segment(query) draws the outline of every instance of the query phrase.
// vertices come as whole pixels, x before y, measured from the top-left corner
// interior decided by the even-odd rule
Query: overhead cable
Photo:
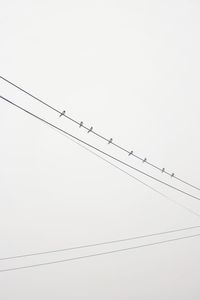
[[[89,152],[97,157],[123,173],[131,178],[145,186],[153,191],[158,194],[185,210],[199,218],[200,218],[200,214],[192,209],[183,204],[182,204],[156,189],[150,185],[139,179],[123,169],[118,166],[110,161],[102,157],[102,156],[91,150],[85,146],[71,138],[67,135],[49,126],[50,128],[54,130],[61,135],[68,139],[72,142],[76,144],[80,147]]]
[[[137,168],[132,166],[121,160],[90,144],[80,139],[64,130],[51,123],[40,117],[34,114],[20,106],[13,102],[2,96],[0,96],[0,98],[12,105],[23,111],[28,114],[35,118],[52,127],[64,133],[74,139],[93,149],[106,156],[140,173],[166,186],[190,197],[197,200],[200,200],[200,198],[197,197],[183,190],[169,184],[145,172]]]
[[[76,261],[85,259],[90,258],[98,257],[106,255],[113,254],[121,252],[124,252],[136,249],[139,249],[152,246],[164,244],[177,241],[189,239],[193,238],[198,237],[200,236],[200,232],[199,234],[189,235],[191,236],[185,236],[177,238],[169,239],[161,241],[144,244],[142,245],[129,247],[120,249],[103,252],[100,252],[92,254],[80,256],[78,256],[66,259],[50,261],[48,262],[34,264],[16,267],[1,269],[0,268],[0,273],[15,271],[25,269],[27,269],[39,267],[51,265],[68,262]]]
[[[160,232],[143,235],[131,237],[120,239],[102,242],[76,246],[72,247],[65,248],[53,250],[45,251],[41,252],[37,252],[19,255],[12,256],[0,258],[0,261],[17,259],[34,256],[38,256],[43,255],[55,253],[65,252],[69,251],[82,249],[86,248],[90,248],[100,246],[113,244],[125,242],[142,239],[151,237],[160,236],[168,234],[186,231],[195,229],[200,228],[200,225],[196,225],[198,226],[194,226],[176,229]]]
[[[174,178],[179,181],[195,189],[200,191],[200,188],[176,176],[175,173],[170,173],[164,168],[159,167],[156,165],[148,161],[146,157],[144,158],[141,157],[135,154],[132,150],[128,150],[121,146],[113,142],[113,138],[109,138],[109,139],[94,131],[93,127],[88,127],[84,125],[83,121],[78,121],[67,115],[65,110],[61,111],[50,105],[46,102],[35,96],[19,86],[2,76],[0,76],[0,78],[9,84],[13,86],[29,96],[38,101],[42,104],[59,114],[60,118],[62,116],[68,119],[76,124],[81,128],[84,128],[88,133],[92,132],[91,133],[108,142],[108,144],[111,144],[121,150],[125,152],[130,156],[132,156],[138,159],[144,163],[158,170],[163,173],[167,174],[168,175],[172,178]]]

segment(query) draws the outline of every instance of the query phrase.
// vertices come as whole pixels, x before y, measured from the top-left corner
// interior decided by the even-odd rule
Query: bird
[[[108,144],[112,143],[113,139],[111,137],[110,140],[109,139]]]
[[[147,158],[144,158],[143,161],[144,164],[147,160]]]
[[[129,155],[129,156],[133,154],[133,151],[130,151],[128,155]]]
[[[162,168],[162,173],[166,172],[165,171],[165,168]]]
[[[79,125],[79,127],[82,127],[83,125],[83,121],[81,121]]]
[[[175,174],[173,172],[171,175],[171,178],[175,176]]]
[[[64,114],[65,116],[66,111],[64,109],[61,114],[60,112],[60,116],[59,117],[63,116]]]
[[[91,127],[88,131],[89,134],[93,129],[92,125]]]

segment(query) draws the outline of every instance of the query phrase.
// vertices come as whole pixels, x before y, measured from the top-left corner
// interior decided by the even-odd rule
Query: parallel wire
[[[172,233],[190,230],[200,228],[200,225],[196,225],[198,226],[194,226],[183,228],[171,230],[155,233],[143,235],[132,237],[121,239],[109,241],[90,244],[71,247],[59,249],[40,252],[37,252],[25,254],[6,257],[0,258],[0,261],[17,259],[29,257],[33,256],[37,256],[55,253],[65,252],[75,250],[86,248],[90,248],[100,246],[130,241],[140,239]],[[169,198],[169,197],[140,180],[136,177],[122,169],[96,153],[93,151],[82,145],[58,130],[51,127],[50,128],[54,130],[58,133],[69,139],[72,142],[76,144],[85,150],[111,165],[127,175],[151,189],[155,192],[161,195],[169,200],[173,202],[177,205],[183,208],[198,217],[200,217],[200,215],[189,208],[172,199]]]
[[[19,255],[6,257],[0,258],[0,261],[10,260],[24,258],[28,257],[37,256],[55,253],[65,252],[69,251],[82,249],[87,248],[91,248],[99,246],[108,245],[112,244],[125,242],[142,239],[151,237],[160,236],[168,234],[174,233],[191,230],[195,229],[200,228],[200,225],[196,226],[194,226],[183,228],[171,230],[166,231],[162,232],[155,233],[137,236],[121,239],[113,240],[104,242],[94,243],[65,248],[53,250],[45,251],[41,252],[37,252]]]
[[[173,203],[199,218],[200,218],[200,214],[188,207],[171,198],[165,194],[156,189],[150,185],[139,179],[128,172],[121,168],[115,164],[104,158],[98,154],[91,150],[79,143],[74,140],[65,134],[49,126],[50,128],[54,130],[61,135],[68,139],[72,142],[76,144],[80,147],[104,161],[110,165],[117,169],[123,173],[127,175],[132,179],[133,179],[138,182],[155,192]]]
[[[67,118],[68,119],[81,127],[95,135],[111,144],[119,149],[136,158],[144,162],[148,165],[164,173],[189,186],[195,189],[200,191],[200,188],[178,177],[173,173],[172,174],[166,171],[165,168],[161,168],[150,162],[145,158],[145,159],[133,153],[133,151],[130,151],[119,145],[115,143],[112,139],[108,139],[93,130],[93,127],[88,127],[83,124],[83,122],[79,122],[64,113],[52,106],[27,91],[9,80],[2,76],[0,76],[0,78],[9,84],[13,86],[29,96],[38,101],[47,107],[59,114]]]
[[[193,235],[176,238],[166,240],[150,243],[145,244],[137,246],[130,247],[114,250],[104,252],[100,252],[92,254],[80,256],[75,257],[66,259],[58,260],[47,262],[29,265],[16,267],[3,269],[0,269],[0,273],[15,271],[25,269],[27,269],[51,265],[62,263],[75,261],[84,259],[97,257],[105,255],[114,254],[116,253],[129,251],[131,250],[143,248],[152,246],[164,244],[177,241],[193,238],[198,237],[200,236],[200,232],[199,234],[195,234]]]
[[[58,127],[42,118],[34,114],[20,106],[11,101],[6,98],[2,96],[0,96],[0,98],[12,105],[25,112],[35,118],[52,127],[64,133],[70,137],[82,143],[87,146],[112,159],[140,173],[166,186],[190,197],[197,200],[200,200],[200,198],[197,197],[191,194],[180,189],[165,182],[145,172],[128,164],[121,160],[109,154],[90,144],[80,139],[64,130]]]

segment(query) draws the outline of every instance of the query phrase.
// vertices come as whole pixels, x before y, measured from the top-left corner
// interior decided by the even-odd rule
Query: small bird
[[[112,143],[113,139],[111,137],[110,140],[109,139],[108,144]]]
[[[173,172],[171,175],[171,178],[175,176],[175,174]]]
[[[128,155],[129,155],[129,156],[133,154],[133,151],[130,151]]]
[[[93,127],[91,127],[88,131],[89,134],[93,129]]]
[[[64,110],[63,110],[59,117],[63,116],[64,114],[65,116],[66,111]]]
[[[162,173],[166,172],[165,171],[165,168],[162,168]]]
[[[82,127],[83,125],[83,121],[81,121],[79,125],[79,127]]]
[[[144,158],[143,161],[144,164],[147,160],[147,158]]]

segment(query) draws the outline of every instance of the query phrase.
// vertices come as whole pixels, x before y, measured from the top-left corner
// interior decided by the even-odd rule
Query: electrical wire
[[[200,198],[197,197],[174,186],[171,185],[151,175],[137,168],[132,166],[121,160],[115,157],[84,141],[71,134],[64,130],[47,121],[40,117],[34,114],[20,106],[13,102],[2,96],[0,96],[0,98],[12,105],[25,112],[35,118],[52,127],[64,133],[70,137],[82,143],[87,146],[112,159],[140,173],[166,186],[192,198],[198,200],[200,200]]]
[[[59,249],[46,251],[41,252],[37,252],[19,255],[12,256],[0,258],[0,261],[10,260],[24,258],[33,256],[37,256],[55,253],[65,252],[69,251],[82,249],[86,248],[90,248],[100,246],[113,244],[118,243],[125,242],[142,239],[151,237],[160,236],[168,234],[174,233],[191,230],[195,229],[200,228],[200,225],[196,225],[198,226],[194,226],[182,228],[155,233],[137,236],[126,238],[114,240],[103,242],[87,244],[88,245],[82,245],[66,248]]]
[[[194,226],[183,228],[156,233],[149,234],[138,236],[121,239],[104,242],[75,246],[76,247],[65,248],[47,251],[31,253],[0,258],[0,261],[16,259],[34,256],[63,252],[74,250],[99,246],[106,245],[134,240],[145,238],[162,235],[189,230],[200,228],[200,225],[196,225],[198,226]],[[60,132],[51,127],[50,128],[54,129],[57,133],[61,134],[72,142],[76,144],[82,148],[96,156],[107,163],[121,171],[135,180],[140,182],[141,183],[159,194],[178,205],[185,209],[191,213],[199,217],[200,217],[200,215],[195,212],[187,207],[171,199],[167,196],[164,194],[153,188],[149,185],[140,180],[131,174],[118,167],[118,166],[112,163],[99,155],[93,151],[84,146],[70,138],[67,135]]]
[[[148,165],[158,170],[163,173],[168,175],[173,178],[195,189],[200,191],[200,188],[178,177],[173,173],[172,174],[166,171],[165,168],[161,168],[150,162],[145,158],[143,158],[133,153],[133,151],[130,151],[119,145],[113,142],[113,139],[108,139],[93,130],[93,127],[88,127],[83,124],[83,122],[79,122],[66,114],[64,110],[64,113],[40,99],[14,83],[2,76],[0,76],[0,78],[9,84],[26,94],[34,99],[57,113],[61,116],[61,115],[83,128],[89,133],[90,132],[100,138],[104,140],[121,150],[125,152],[129,155],[134,157],[144,162]]]
[[[132,179],[133,179],[138,182],[155,192],[173,203],[199,218],[200,218],[200,214],[188,207],[169,197],[165,194],[159,191],[150,185],[139,179],[128,172],[121,168],[115,164],[104,158],[98,154],[91,150],[79,143],[74,140],[65,134],[50,126],[48,127],[54,130],[58,133],[66,138],[77,145],[90,153],[94,155],[105,162],[117,169],[123,173],[127,175]]]
[[[142,245],[129,247],[120,249],[103,252],[100,252],[92,254],[80,256],[78,256],[71,258],[59,260],[52,261],[23,266],[16,267],[3,269],[0,269],[0,273],[1,273],[20,270],[25,269],[40,267],[50,265],[61,263],[70,262],[84,259],[97,257],[105,255],[113,254],[121,252],[130,251],[130,250],[139,249],[152,246],[164,244],[177,241],[193,238],[198,237],[200,236],[200,232],[199,234],[189,235],[191,236],[185,236],[177,238],[170,239],[161,241],[144,244]]]

